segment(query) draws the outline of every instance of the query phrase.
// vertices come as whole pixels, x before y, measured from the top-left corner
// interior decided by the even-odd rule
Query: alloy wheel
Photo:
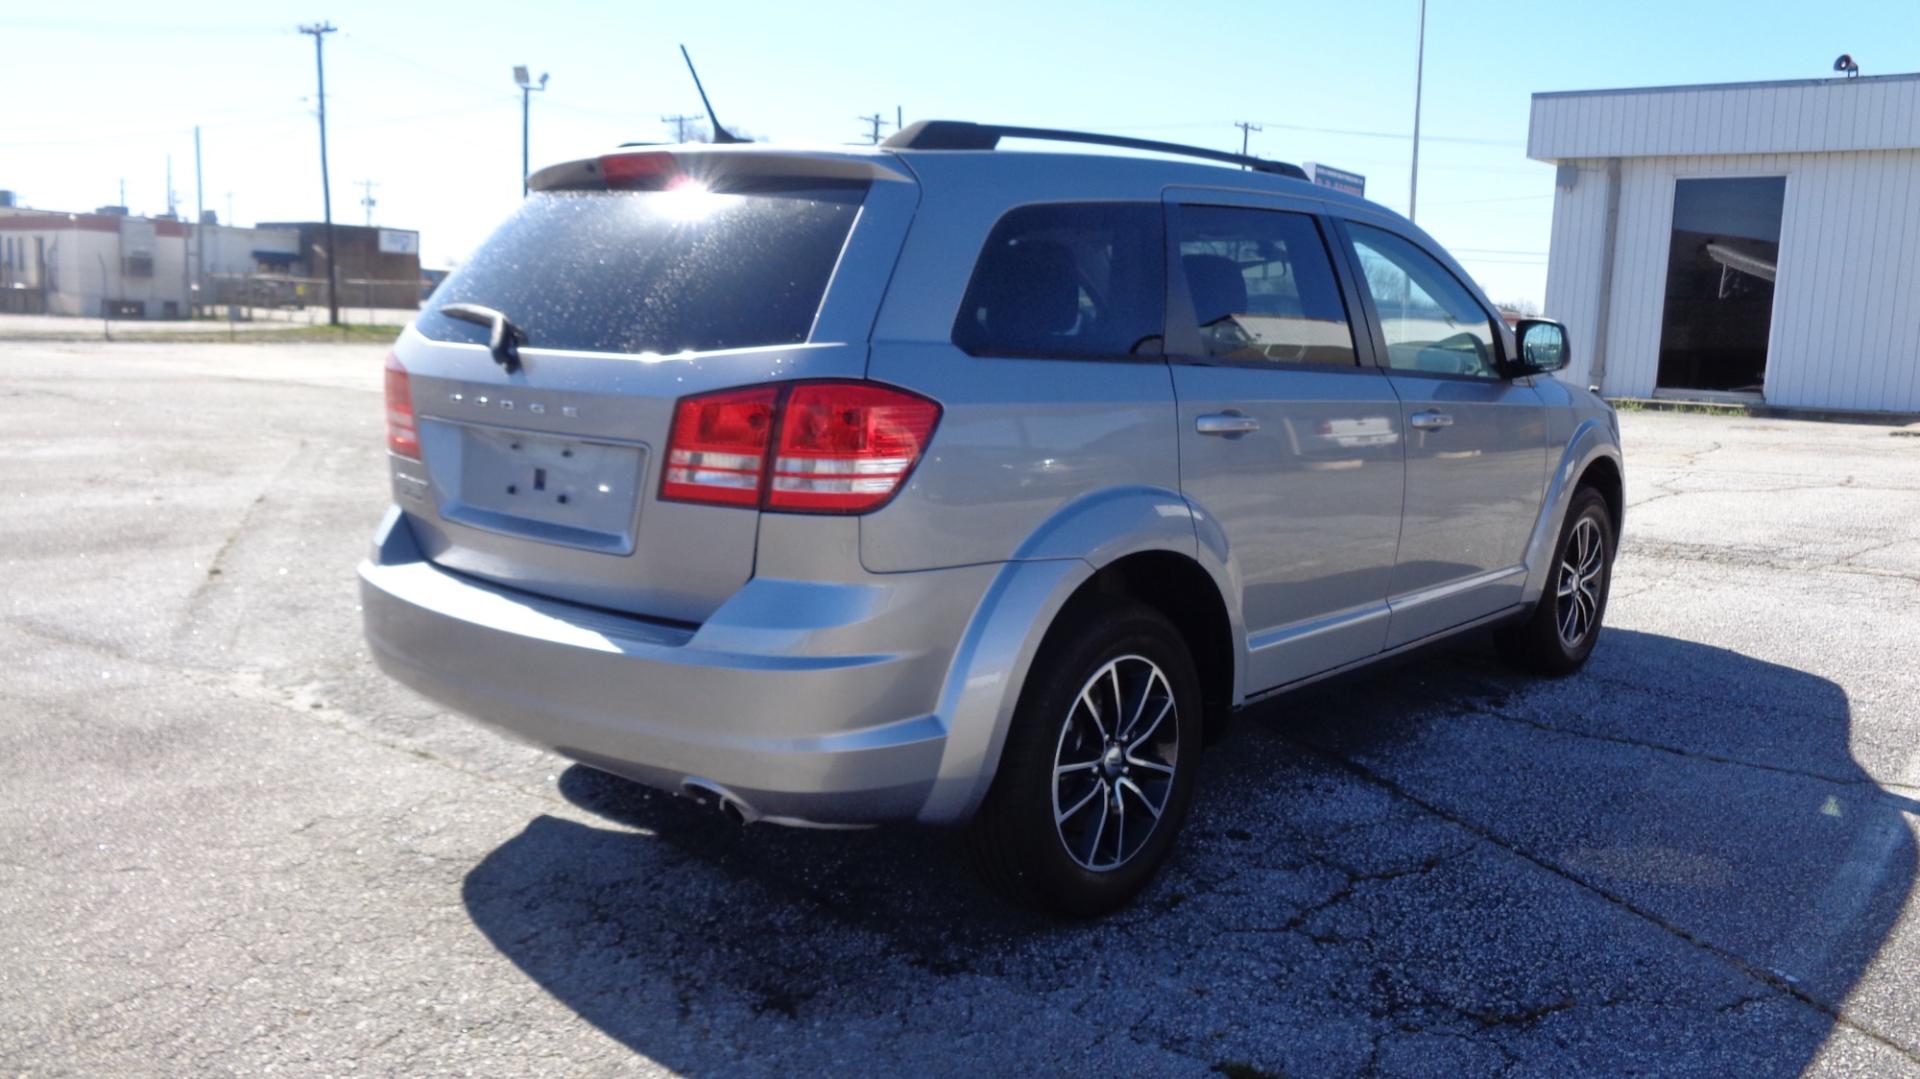
[[[1605,539],[1599,524],[1592,516],[1578,520],[1563,549],[1556,592],[1557,627],[1562,644],[1569,649],[1577,648],[1597,626],[1605,567]]]
[[[1088,679],[1063,719],[1054,761],[1052,805],[1057,835],[1068,853],[1080,867],[1099,873],[1118,869],[1141,850],[1153,833],[1171,798],[1178,761],[1178,711],[1170,683],[1156,663],[1131,653],[1108,661]]]

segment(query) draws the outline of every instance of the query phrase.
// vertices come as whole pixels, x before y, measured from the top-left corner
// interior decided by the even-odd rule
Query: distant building
[[[420,303],[419,233],[415,231],[334,223],[334,231],[341,305],[345,306],[395,308],[414,308]],[[291,230],[296,234],[295,248],[299,253],[292,270],[295,276],[326,279],[325,224],[320,222],[262,222],[260,229]]]
[[[326,303],[323,225],[313,223],[262,224],[247,229],[210,222],[196,226],[175,218],[131,215],[122,207],[102,207],[89,214],[0,206],[0,312],[163,319],[188,317],[195,308],[220,308],[230,303],[252,306],[322,306]],[[416,307],[421,297],[417,231],[336,225],[341,306]]]
[[[1920,284],[1920,74],[1535,94],[1528,156],[1558,165],[1545,314],[1567,323],[1573,348],[1570,378],[1601,385],[1607,395],[1767,402],[1793,408],[1920,412],[1920,320],[1913,301]]]
[[[187,224],[176,219],[131,216],[122,207],[104,207],[92,213],[67,213],[0,207],[0,312],[98,315],[106,311],[120,317],[184,317],[188,310],[190,274],[186,259]]]

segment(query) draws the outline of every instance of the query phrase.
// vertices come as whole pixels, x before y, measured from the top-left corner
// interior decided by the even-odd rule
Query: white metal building
[[[1567,323],[1574,352],[1569,379],[1600,385],[1609,396],[1746,400],[1809,409],[1920,412],[1920,74],[1535,94],[1532,103],[1528,156],[1558,165],[1545,311]]]
[[[210,304],[223,294],[216,287],[219,278],[285,270],[300,258],[298,227],[239,228],[210,224],[194,226],[170,217],[152,218],[127,214],[117,208],[103,208],[114,212],[72,213],[0,207],[0,306],[0,311],[95,316],[107,312],[125,318],[182,318],[194,304]]]

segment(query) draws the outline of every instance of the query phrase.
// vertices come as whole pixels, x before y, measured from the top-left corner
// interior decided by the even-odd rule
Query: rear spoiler
[[[913,182],[913,178],[891,154],[855,154],[825,150],[813,151],[750,145],[687,144],[668,146],[628,145],[604,155],[551,165],[534,172],[527,181],[530,191],[566,189],[589,190],[643,186],[628,182],[637,177],[689,176],[703,179],[800,179]]]

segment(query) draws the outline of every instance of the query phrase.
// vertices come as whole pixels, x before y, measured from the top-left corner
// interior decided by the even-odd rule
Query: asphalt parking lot
[[[970,880],[941,832],[814,833],[747,827],[501,739],[394,686],[373,671],[360,638],[352,569],[385,502],[378,348],[0,343],[0,1071],[37,1074],[803,1072],[818,1071],[1283,1075],[1920,1074],[1920,442],[1877,427],[1651,413],[1624,414],[1630,509],[1606,636],[1581,676],[1547,683],[1510,675],[1478,641],[1252,711],[1206,763],[1185,849],[1136,907],[1098,925],[1051,922],[1002,909]]]

